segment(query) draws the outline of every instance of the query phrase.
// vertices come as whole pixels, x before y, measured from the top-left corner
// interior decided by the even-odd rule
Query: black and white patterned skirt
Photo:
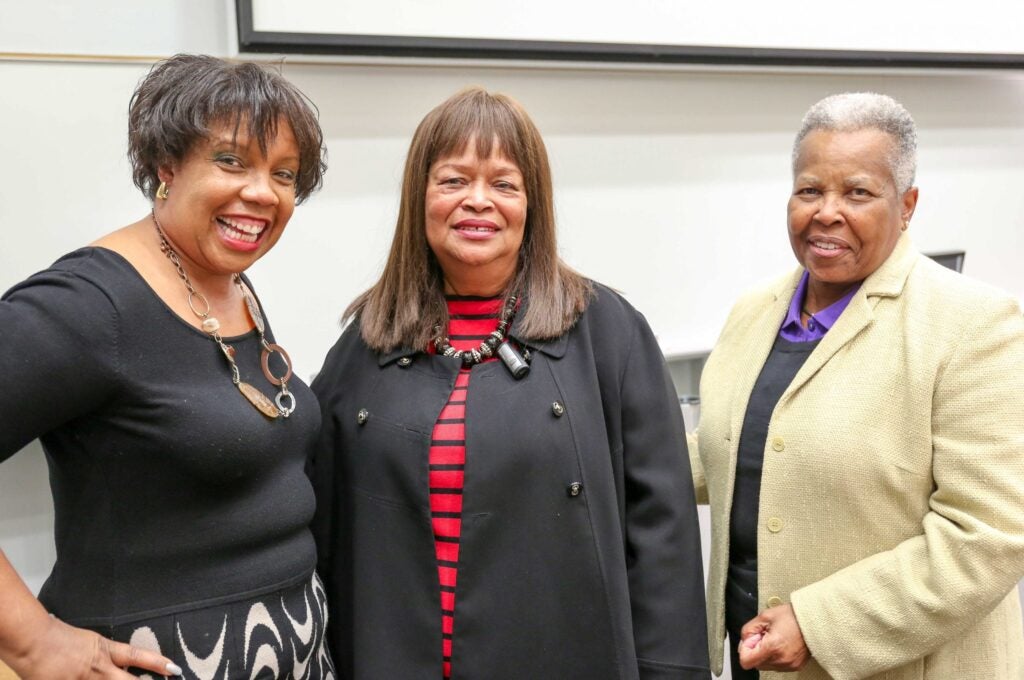
[[[185,680],[332,680],[336,677],[332,661],[325,645],[324,631],[327,621],[326,597],[322,585],[315,572],[310,580],[290,588],[247,600],[135,622],[114,628],[112,638],[168,657],[183,669]],[[135,670],[140,677],[154,680],[159,676]]]

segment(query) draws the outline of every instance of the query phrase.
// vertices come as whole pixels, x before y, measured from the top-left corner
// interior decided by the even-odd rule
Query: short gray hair
[[[916,169],[917,130],[912,116],[899,102],[886,95],[869,92],[852,92],[831,95],[812,105],[805,115],[793,145],[792,160],[794,172],[802,141],[811,132],[817,130],[851,132],[866,129],[876,129],[890,135],[893,141],[894,150],[888,159],[892,175],[900,195],[910,189],[914,182]]]

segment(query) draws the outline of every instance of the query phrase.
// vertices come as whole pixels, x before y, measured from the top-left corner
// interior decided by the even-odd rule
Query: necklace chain
[[[152,217],[160,242],[160,249],[174,266],[179,277],[188,291],[188,304],[190,309],[201,321],[202,330],[210,336],[221,350],[229,365],[232,375],[232,382],[249,401],[262,413],[271,418],[282,416],[287,419],[296,408],[295,396],[289,391],[287,381],[292,377],[292,366],[289,356],[279,345],[268,342],[265,333],[265,323],[254,296],[238,273],[232,275],[233,282],[239,288],[260,337],[261,351],[261,367],[267,380],[279,388],[273,402],[255,387],[241,380],[240,372],[234,357],[235,351],[233,347],[225,343],[220,333],[220,324],[218,318],[210,316],[211,307],[207,298],[194,287],[178,255],[170,245],[159,222],[153,212]],[[285,362],[286,372],[280,379],[271,373],[269,367],[269,355],[277,352]]]

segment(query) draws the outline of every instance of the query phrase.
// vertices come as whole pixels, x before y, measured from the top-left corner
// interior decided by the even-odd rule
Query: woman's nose
[[[257,172],[247,173],[245,185],[242,187],[241,196],[245,201],[255,203],[262,205],[275,205],[278,201],[278,197],[271,184],[272,180],[269,173]]]
[[[843,219],[843,203],[842,198],[835,193],[831,192],[827,192],[822,195],[815,218],[820,222],[824,224],[832,224]]]
[[[492,205],[486,182],[473,182],[467,186],[467,192],[464,201],[465,205],[476,210],[483,210]]]

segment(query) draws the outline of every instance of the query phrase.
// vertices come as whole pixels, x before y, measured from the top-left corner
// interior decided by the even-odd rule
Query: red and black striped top
[[[441,595],[441,620],[443,663],[443,678],[451,678],[453,636],[463,493],[463,484],[466,461],[466,403],[472,369],[463,367],[457,376],[454,388],[433,429],[429,454],[429,490],[431,514]],[[448,301],[449,323],[448,336],[452,347],[460,350],[478,347],[497,327],[503,300],[499,298],[450,297]]]

